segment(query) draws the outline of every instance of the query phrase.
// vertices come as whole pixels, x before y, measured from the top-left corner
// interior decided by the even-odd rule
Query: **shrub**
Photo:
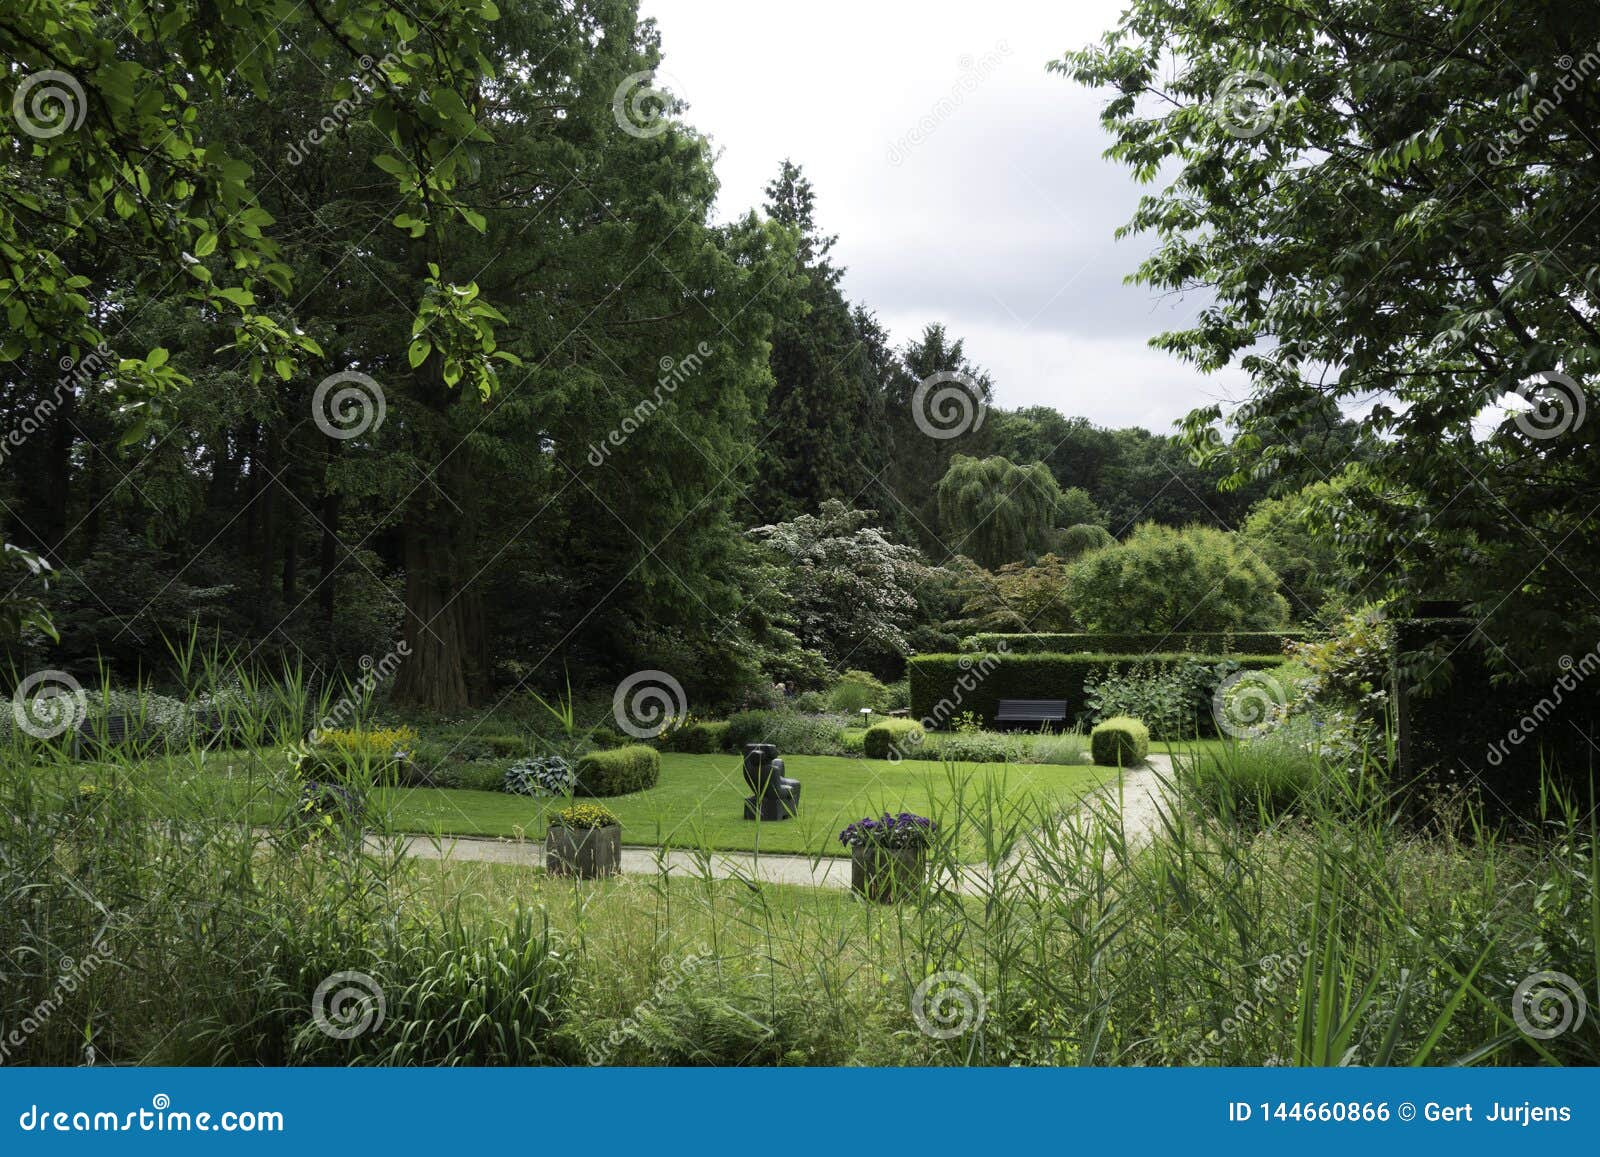
[[[575,789],[577,794],[598,797],[618,796],[646,790],[658,783],[660,772],[660,755],[653,747],[634,745],[613,750],[592,752],[581,757],[577,762]]]
[[[1065,699],[1069,723],[1089,714],[1085,684],[1110,669],[1131,662],[1131,656],[1096,654],[995,654],[925,655],[913,657],[908,664],[913,717],[946,726],[958,713],[974,712],[987,724],[992,725],[1000,699]],[[1159,654],[1144,656],[1141,661],[1153,670],[1197,661],[1220,665],[1225,657]],[[1286,662],[1282,655],[1234,655],[1225,658],[1239,669],[1271,670]]]
[[[572,794],[575,776],[570,762],[558,756],[541,756],[520,759],[504,771],[502,779],[502,790],[508,793],[533,796],[562,796]]]
[[[1082,731],[1069,731],[1056,734],[1041,735],[1029,749],[1024,749],[1024,760],[1033,763],[1055,765],[1081,765],[1089,751],[1088,737]]]
[[[866,730],[863,742],[863,750],[866,757],[872,759],[889,759],[892,751],[903,756],[909,750],[914,751],[924,738],[921,725],[915,721],[907,719],[892,719],[874,725]]]
[[[818,714],[825,713],[828,709],[828,697],[819,691],[804,691],[794,697],[791,705],[793,710],[803,713],[812,714]]]
[[[1091,746],[1094,762],[1100,766],[1127,767],[1143,762],[1149,751],[1149,732],[1145,725],[1136,718],[1118,716],[1107,720],[1095,726],[1090,735]]]
[[[1146,631],[1169,630],[1186,626],[1196,631],[1269,630],[1286,624],[1289,609],[1273,570],[1232,533],[1195,524],[1182,529],[1144,522],[1123,542],[1091,553],[1071,569],[1069,582],[1074,610],[1089,629],[1110,630],[1132,625]]]
[[[1124,671],[1117,664],[1085,681],[1086,702],[1095,722],[1118,716],[1132,716],[1144,721],[1154,736],[1161,739],[1188,738],[1213,731],[1213,694],[1226,677],[1231,664],[1217,665],[1198,659],[1167,666],[1154,666],[1136,661]]]
[[[1196,798],[1217,815],[1243,821],[1270,820],[1292,810],[1315,789],[1321,777],[1323,761],[1297,741],[1296,727],[1286,727],[1263,739],[1226,745],[1219,751],[1209,749],[1183,764],[1188,770],[1186,777]]]
[[[696,754],[708,754],[722,750],[728,732],[728,724],[724,722],[702,722],[686,719],[669,727],[659,738],[661,750],[674,752]]]
[[[475,762],[450,765],[438,777],[438,781],[434,786],[464,790],[489,791],[500,791],[504,786],[505,766],[500,763]]]
[[[883,710],[891,712],[909,709],[910,700],[908,681],[903,678],[888,685]]]
[[[334,751],[351,761],[378,763],[398,762],[409,757],[418,737],[415,730],[407,726],[394,728],[366,729],[359,728],[320,731],[315,734],[316,746]]]
[[[741,751],[746,744],[769,743],[777,746],[781,754],[837,755],[845,753],[842,732],[855,722],[844,717],[826,715],[816,716],[781,710],[763,711],[742,712],[732,717],[727,724],[726,743],[735,752]]]
[[[888,694],[886,686],[868,671],[851,670],[844,673],[829,692],[829,707],[837,713],[856,714],[865,708],[878,709],[884,705]]]
[[[951,734],[939,734],[929,747],[929,756],[945,761],[963,763],[993,763],[1003,762],[1020,757],[1020,748],[1005,736],[996,732],[977,730],[969,730]]]

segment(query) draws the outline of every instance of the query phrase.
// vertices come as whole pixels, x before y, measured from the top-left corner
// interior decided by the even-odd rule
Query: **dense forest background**
[[[949,648],[970,630],[1246,628],[1315,621],[1381,599],[1456,598],[1499,628],[1492,643],[1549,663],[1595,620],[1585,564],[1594,424],[1558,441],[1505,424],[1485,442],[1469,426],[1484,407],[1534,374],[1580,373],[1594,355],[1588,252],[1545,189],[1552,156],[1580,180],[1586,153],[1555,147],[1586,105],[1572,100],[1516,141],[1490,131],[1537,96],[1536,62],[1563,49],[1560,21],[1495,23],[1503,50],[1529,68],[1471,134],[1407,86],[1410,66],[1364,74],[1355,112],[1311,96],[1347,76],[1349,43],[1286,15],[1274,35],[1305,44],[1306,92],[1267,91],[1263,132],[1239,132],[1215,116],[1149,114],[1158,53],[1136,20],[1051,67],[1113,93],[1102,116],[1117,158],[1144,174],[1181,162],[1185,181],[1146,199],[1129,228],[1162,242],[1136,277],[1155,288],[1215,295],[1194,329],[1156,341],[1204,368],[1243,364],[1256,393],[1230,415],[1203,406],[1173,433],[1096,427],[1072,403],[1117,382],[1061,381],[1059,408],[999,409],[992,379],[937,320],[897,347],[866,303],[847,299],[817,194],[796,162],[775,173],[764,204],[719,222],[712,148],[652,82],[662,47],[631,1],[494,3],[427,5],[427,29],[388,5],[358,4],[332,23],[251,7],[227,33],[178,19],[114,24],[64,7],[40,63],[67,65],[88,89],[81,129],[12,134],[0,220],[8,330],[0,343],[1,505],[8,623],[19,591],[34,590],[59,637],[34,625],[9,645],[12,664],[160,679],[175,641],[196,637],[252,663],[297,662],[328,676],[407,644],[395,699],[448,713],[524,686],[606,681],[645,667],[677,671],[698,702],[734,700],[776,679],[810,686],[851,667],[896,677],[908,653]],[[1415,171],[1451,143],[1475,167],[1488,149],[1539,159],[1473,170],[1505,187],[1493,196],[1440,198]],[[1229,38],[1168,11],[1194,63],[1186,95],[1217,90]],[[1135,599],[1141,557],[1158,561],[1178,609]],[[1271,181],[1289,155],[1322,165],[1339,184]],[[955,391],[956,426],[930,430],[929,385]],[[1489,63],[1467,57],[1452,83],[1477,92]],[[1225,587],[1236,611],[1213,616],[1206,600]],[[1406,22],[1384,7],[1340,19]],[[1396,37],[1396,58],[1434,51]]]

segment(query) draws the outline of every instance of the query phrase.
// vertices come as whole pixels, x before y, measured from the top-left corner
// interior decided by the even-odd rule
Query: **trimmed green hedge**
[[[592,752],[581,757],[576,766],[575,794],[594,797],[612,797],[646,790],[658,783],[660,772],[660,754],[655,748],[641,745],[633,745],[611,750]]]
[[[1287,629],[1275,631],[1141,633],[1127,634],[1085,633],[1038,633],[1026,634],[982,633],[964,638],[961,645],[965,652],[988,652],[1000,649],[1012,654],[1051,653],[1086,653],[1132,656],[1185,653],[1200,654],[1265,655],[1282,653],[1284,642],[1306,640],[1311,634],[1304,630]]]
[[[1094,727],[1090,735],[1092,756],[1095,764],[1110,767],[1129,767],[1143,762],[1149,752],[1149,732],[1144,722],[1128,716],[1117,716],[1106,720]]]
[[[695,722],[674,728],[661,737],[660,748],[665,751],[694,754],[710,754],[719,752],[724,748],[730,725],[726,722]]]
[[[1221,663],[1225,657],[1246,669],[1270,669],[1285,663],[1283,655],[1103,654],[996,654],[925,655],[912,657],[908,663],[912,717],[939,727],[947,726],[956,716],[969,711],[977,713],[987,726],[993,724],[1000,699],[1065,699],[1069,726],[1086,711],[1084,681],[1112,666],[1126,667],[1135,662],[1166,666],[1194,662]]]
[[[921,726],[911,719],[893,719],[874,725],[866,730],[862,748],[866,757],[873,759],[888,759],[892,750],[898,749],[905,755],[908,748],[914,747],[920,740],[912,740],[912,736],[921,732]]]

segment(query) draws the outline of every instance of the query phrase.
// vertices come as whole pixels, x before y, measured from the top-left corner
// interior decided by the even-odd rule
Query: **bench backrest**
[[[1066,700],[1039,700],[1001,699],[996,717],[1000,719],[1064,719],[1066,714]]]

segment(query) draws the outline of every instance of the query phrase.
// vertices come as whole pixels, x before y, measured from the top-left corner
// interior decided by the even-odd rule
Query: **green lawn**
[[[738,755],[663,755],[659,785],[648,791],[601,801],[622,819],[624,843],[694,848],[844,854],[836,835],[849,822],[867,815],[906,811],[947,819],[954,815],[958,789],[971,808],[987,793],[1042,815],[1062,811],[1115,773],[1090,766],[974,764],[951,770],[941,763],[908,761],[897,763],[848,757],[785,756],[786,773],[803,782],[801,814],[780,824],[744,821],[741,802],[746,794]],[[465,834],[542,836],[544,810],[560,803],[487,792],[435,789],[415,789],[384,793],[391,826],[401,830]],[[977,846],[963,839],[963,852],[976,855]]]
[[[742,801],[746,793],[738,755],[663,754],[661,781],[648,791],[601,801],[622,819],[626,844],[841,855],[837,834],[850,820],[904,810],[932,816],[956,833],[961,853],[970,858],[979,854],[976,838],[955,820],[981,806],[1025,816],[1029,827],[1071,808],[1079,797],[1116,775],[1113,771],[1089,766],[998,764],[948,766],[937,762],[868,760],[857,757],[790,756],[785,759],[787,773],[803,782],[801,814],[784,822],[764,823],[743,820]],[[148,760],[132,772],[161,798],[158,808],[263,825],[278,822],[289,805],[291,788],[281,751],[236,751]],[[542,838],[545,812],[564,802],[486,791],[426,788],[384,788],[374,793],[373,812],[389,830],[425,833]],[[95,774],[87,764],[76,771]]]

